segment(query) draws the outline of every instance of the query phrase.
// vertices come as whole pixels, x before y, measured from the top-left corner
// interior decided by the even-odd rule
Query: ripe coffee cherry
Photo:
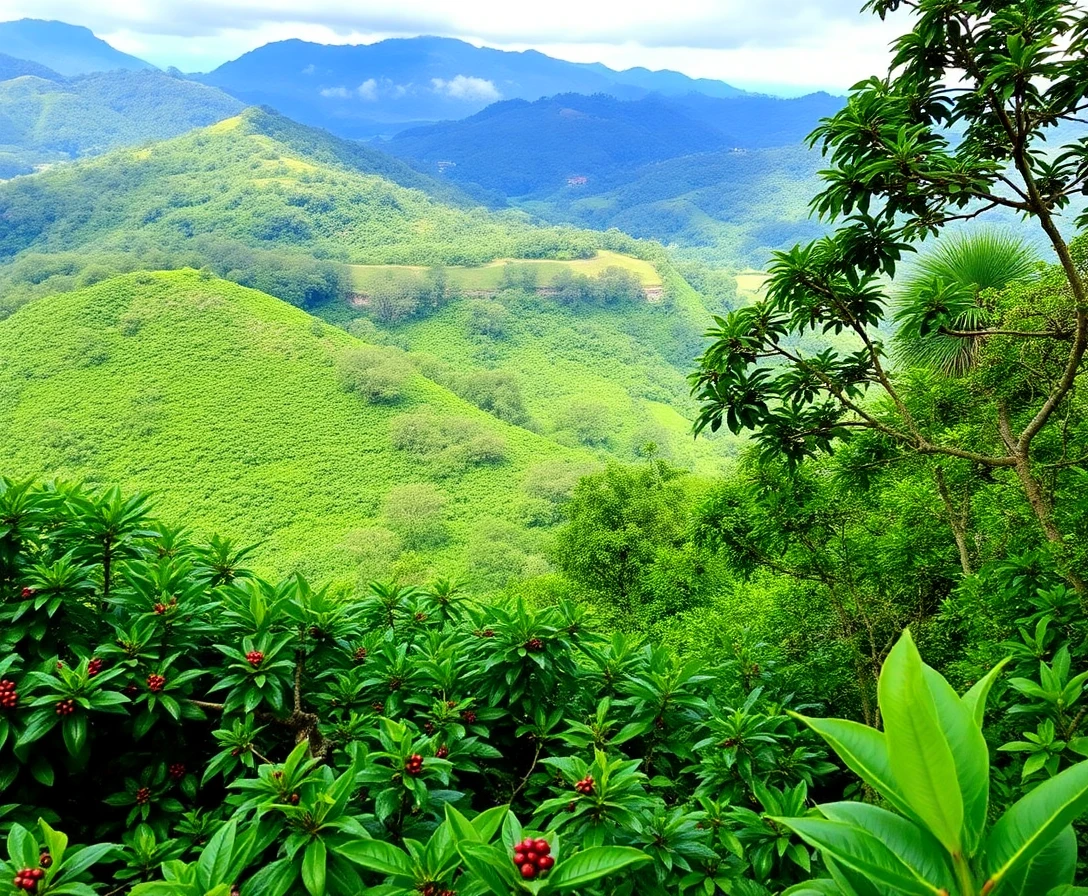
[[[547,840],[542,838],[539,838],[533,841],[533,850],[541,856],[546,856],[550,854],[551,848]]]
[[[166,613],[168,608],[167,605],[161,602],[154,603],[153,609],[154,613],[158,615],[162,615]]]
[[[405,773],[411,776],[418,776],[422,771],[424,759],[422,755],[418,754],[412,754],[405,762]]]
[[[50,868],[53,862],[51,855],[47,849],[43,849],[39,857],[39,865],[43,868]]]
[[[45,872],[40,868],[35,868],[31,869],[24,869],[17,872],[12,884],[17,888],[29,892],[35,892],[39,881],[44,878]]]
[[[449,700],[447,701],[446,702],[446,707],[451,709],[456,707],[457,704],[456,701]]]
[[[181,763],[174,763],[169,766],[169,775],[175,780],[180,780],[186,775],[186,766]]]
[[[591,795],[594,791],[594,781],[592,775],[588,775],[575,784],[575,790],[581,794],[586,795]]]
[[[545,872],[554,866],[554,858],[549,855],[543,855],[538,859],[537,866],[541,872]]]
[[[469,709],[462,712],[461,717],[464,722],[468,724],[473,724],[477,722],[477,713],[473,710]]]
[[[140,788],[136,791],[135,798],[136,804],[140,806],[147,804],[151,798],[151,789],[145,786]]]
[[[100,673],[103,667],[103,662],[100,658],[94,657],[89,661],[87,671],[89,677],[93,677]]]
[[[495,632],[491,628],[485,629],[483,633],[483,637],[488,638],[492,638],[495,636]]]
[[[26,599],[31,598],[35,596],[37,592],[33,589],[28,587],[24,587],[21,591],[21,598]]]
[[[424,723],[424,730],[426,734],[431,735],[434,733],[435,729],[434,722],[428,721]]]
[[[416,622],[424,622],[428,618],[426,613],[421,612],[417,612],[414,617]]]
[[[525,649],[531,652],[541,652],[544,648],[544,642],[539,638],[533,638],[525,643]]]
[[[56,714],[62,716],[71,716],[76,710],[76,702],[72,699],[65,699],[57,702],[55,709]]]
[[[353,659],[356,664],[361,664],[366,661],[368,654],[367,647],[358,647],[354,652]]]
[[[18,695],[15,682],[10,680],[5,679],[0,681],[0,709],[11,709],[15,708],[18,702]]]
[[[436,751],[436,757],[440,759],[446,759],[449,754],[449,748],[445,745],[441,745]]]
[[[164,676],[157,674],[150,674],[147,679],[147,685],[149,690],[154,693],[159,693],[165,688],[166,680]]]
[[[378,702],[374,702],[371,706],[372,710],[377,713],[383,712],[385,708],[384,703]]]
[[[246,654],[246,659],[252,667],[256,668],[260,666],[264,659],[264,654],[260,651],[251,651]]]
[[[530,880],[536,877],[537,871],[536,866],[527,862],[520,867],[521,876],[525,879]]]
[[[290,795],[289,799],[290,805],[298,805],[300,801],[300,794],[296,792]]]

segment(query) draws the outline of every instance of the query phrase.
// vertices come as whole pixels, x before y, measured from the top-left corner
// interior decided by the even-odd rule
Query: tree
[[[343,389],[357,394],[372,403],[389,403],[400,399],[415,370],[402,351],[392,348],[363,345],[348,349],[341,354],[337,362],[337,373]]]
[[[766,300],[716,320],[712,343],[691,380],[703,407],[696,428],[753,430],[763,451],[796,463],[831,448],[859,428],[879,432],[905,454],[974,465],[994,475],[1012,473],[1041,533],[1082,595],[1088,591],[1069,561],[1065,535],[1055,518],[1055,489],[1046,481],[1068,462],[1048,435],[1070,408],[1088,343],[1088,245],[1066,239],[1057,215],[1088,182],[1088,139],[1073,140],[1043,155],[1040,143],[1059,125],[1075,122],[1088,105],[1088,11],[1070,0],[920,0],[871,0],[867,7],[882,17],[902,6],[910,9],[915,28],[896,42],[891,72],[856,86],[843,110],[823,122],[810,139],[829,159],[824,190],[812,200],[815,211],[840,225],[830,236],[774,255]],[[955,222],[971,221],[996,209],[1010,210],[1030,220],[1057,256],[1058,267],[1042,292],[1020,291],[980,329],[956,330],[961,305],[943,289],[926,293],[927,332],[972,341],[982,339],[995,356],[1028,356],[1035,361],[1029,391],[1017,390],[1025,379],[976,381],[979,410],[985,421],[985,440],[928,428],[912,410],[908,372],[889,365],[881,335],[891,301],[883,278],[895,276],[903,255]],[[855,345],[808,351],[798,348],[797,339],[811,333],[848,334]]]
[[[402,537],[406,547],[413,549],[441,544],[447,537],[446,517],[447,495],[431,483],[413,483],[393,487],[387,494],[383,503],[383,514],[390,528]]]

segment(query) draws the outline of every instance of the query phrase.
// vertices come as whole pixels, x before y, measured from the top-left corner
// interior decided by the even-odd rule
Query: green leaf
[[[236,832],[236,823],[232,821],[221,826],[202,851],[196,867],[197,879],[201,887],[206,890],[225,881],[225,876],[231,862]]]
[[[825,740],[848,767],[888,801],[894,808],[908,816],[914,815],[910,805],[899,789],[891,769],[885,736],[881,731],[853,721],[838,719],[811,718],[791,713]]]
[[[1077,841],[1073,826],[1067,826],[1054,840],[1029,862],[1019,866],[1005,877],[1001,890],[1002,896],[1034,896],[1041,893],[1047,893],[1056,888],[1073,883],[1077,864]]]
[[[489,842],[499,830],[505,819],[508,808],[505,804],[486,810],[473,818],[471,824],[483,842]]]
[[[324,843],[320,838],[316,838],[310,842],[305,851],[302,862],[302,878],[304,885],[311,896],[324,896],[326,883],[326,873],[327,851]]]
[[[943,677],[931,667],[923,665],[923,676],[930,691],[940,724],[952,753],[964,808],[963,837],[965,853],[969,856],[974,856],[980,845],[987,823],[990,765],[988,746],[972,712]]]
[[[458,852],[467,867],[477,877],[497,896],[509,896],[510,891],[521,889],[520,879],[516,875],[507,853],[493,846],[473,841],[460,841],[456,843]]]
[[[66,858],[64,864],[64,871],[67,876],[77,876],[116,849],[116,845],[109,843],[101,843],[88,846],[69,854]]]
[[[889,655],[881,672],[878,689],[879,703],[885,723],[885,733],[891,769],[913,812],[952,854],[962,853],[964,805],[954,757],[945,733],[941,727],[931,690],[925,680],[924,665],[908,630],[901,637]]]
[[[776,818],[775,821],[792,829],[806,842],[827,854],[836,862],[865,876],[874,883],[911,896],[938,896],[942,888],[926,880],[877,836],[850,823],[814,818]]]
[[[820,805],[819,810],[831,820],[850,824],[873,835],[894,853],[918,877],[936,886],[950,891],[955,888],[954,870],[942,845],[927,831],[913,822],[879,807],[859,802],[838,802]]]
[[[556,864],[548,879],[549,886],[558,890],[570,890],[582,887],[608,875],[613,874],[627,867],[652,861],[651,857],[636,849],[627,847],[601,846],[586,849],[567,858]]]
[[[405,852],[380,840],[372,839],[368,840],[360,840],[334,847],[337,854],[370,870],[383,874],[410,878],[414,878],[414,870],[411,860]]]
[[[983,727],[984,718],[987,700],[993,685],[1010,660],[1006,658],[994,666],[988,674],[974,684],[961,698],[964,704],[974,719],[979,728]]]
[[[64,741],[69,754],[73,756],[79,756],[85,744],[87,732],[87,716],[81,712],[66,718],[62,725],[62,732]]]
[[[34,838],[26,828],[16,823],[12,825],[7,838],[7,850],[9,858],[12,864],[23,868],[36,867],[38,860],[38,851]]]
[[[260,896],[286,896],[297,878],[298,873],[292,860],[284,858],[272,863],[264,867],[245,883],[246,893],[260,894]]]
[[[994,825],[986,842],[987,871],[995,885],[1020,866],[1028,864],[1053,841],[1064,828],[1088,809],[1088,761],[1083,761],[1042,783],[1011,807]]]
[[[782,896],[844,896],[843,890],[831,879],[816,879],[795,885],[783,891]]]
[[[49,732],[58,723],[58,717],[55,712],[48,710],[39,710],[32,714],[26,727],[16,742],[16,747],[24,746],[35,742]]]

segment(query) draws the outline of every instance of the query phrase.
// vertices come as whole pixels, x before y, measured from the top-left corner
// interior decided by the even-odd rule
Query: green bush
[[[442,543],[448,536],[446,519],[448,499],[445,493],[430,483],[413,483],[395,487],[388,492],[383,503],[383,515],[390,528],[402,537],[406,546],[413,549],[429,547]]]
[[[337,362],[337,374],[343,388],[373,403],[390,403],[399,400],[403,395],[413,375],[414,369],[404,354],[398,349],[374,346],[356,346],[343,351]]]

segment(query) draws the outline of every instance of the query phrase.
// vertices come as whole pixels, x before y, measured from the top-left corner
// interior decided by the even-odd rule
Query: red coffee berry
[[[136,804],[141,806],[146,804],[150,801],[151,795],[150,788],[145,786],[140,788],[136,791],[135,798]]]
[[[169,766],[169,775],[175,780],[180,780],[186,775],[186,766],[181,763],[174,763]]]
[[[355,664],[362,664],[367,658],[368,652],[366,647],[359,647],[354,652],[353,657]]]
[[[164,688],[166,683],[166,679],[164,676],[157,674],[150,674],[147,679],[147,685],[149,690],[154,693],[160,693]]]
[[[543,872],[544,872],[550,869],[554,866],[554,858],[548,854],[540,857],[537,863],[537,867]]]
[[[289,802],[293,805],[298,805],[300,801],[300,794],[296,792],[291,794],[289,798]]]
[[[486,638],[492,638],[495,636],[495,632],[490,628],[484,630],[483,635]]]
[[[21,591],[21,596],[24,600],[35,596],[37,592],[33,589],[28,587],[24,587]]]
[[[264,654],[260,651],[251,651],[246,654],[246,659],[252,667],[256,668],[260,666],[264,659]]]
[[[456,701],[455,701],[450,700],[446,701],[446,707],[451,709],[456,707]]]
[[[550,854],[551,848],[549,842],[545,839],[539,838],[533,841],[533,850],[541,856],[546,856]]]
[[[424,730],[426,734],[431,735],[435,732],[435,726],[432,721],[428,721],[424,723]]]
[[[72,699],[65,699],[57,702],[55,709],[56,714],[62,716],[71,716],[76,710],[76,702]]]
[[[534,865],[527,862],[520,867],[521,876],[525,879],[531,880],[536,876],[537,870]]]
[[[539,638],[532,638],[524,645],[526,649],[531,652],[541,652],[544,648],[544,642]]]
[[[89,661],[87,671],[89,677],[93,677],[100,673],[103,667],[103,662],[100,658],[94,657]]]
[[[584,795],[591,795],[594,791],[594,781],[592,775],[588,775],[576,783],[575,786],[576,791]]]
[[[0,709],[12,709],[16,707],[18,702],[18,695],[15,682],[10,680],[5,679],[0,681]]]
[[[51,855],[48,850],[43,850],[39,857],[39,865],[43,868],[50,868],[53,862]]]
[[[446,759],[449,754],[449,748],[445,745],[441,745],[436,751],[436,757],[440,759]]]
[[[421,612],[417,612],[414,617],[417,622],[423,622],[428,618],[426,613]]]
[[[154,603],[153,612],[158,615],[162,615],[166,613],[168,608],[167,605],[161,602]]]
[[[469,724],[474,724],[477,720],[477,713],[473,710],[469,709],[462,712],[461,717],[463,721]]]

